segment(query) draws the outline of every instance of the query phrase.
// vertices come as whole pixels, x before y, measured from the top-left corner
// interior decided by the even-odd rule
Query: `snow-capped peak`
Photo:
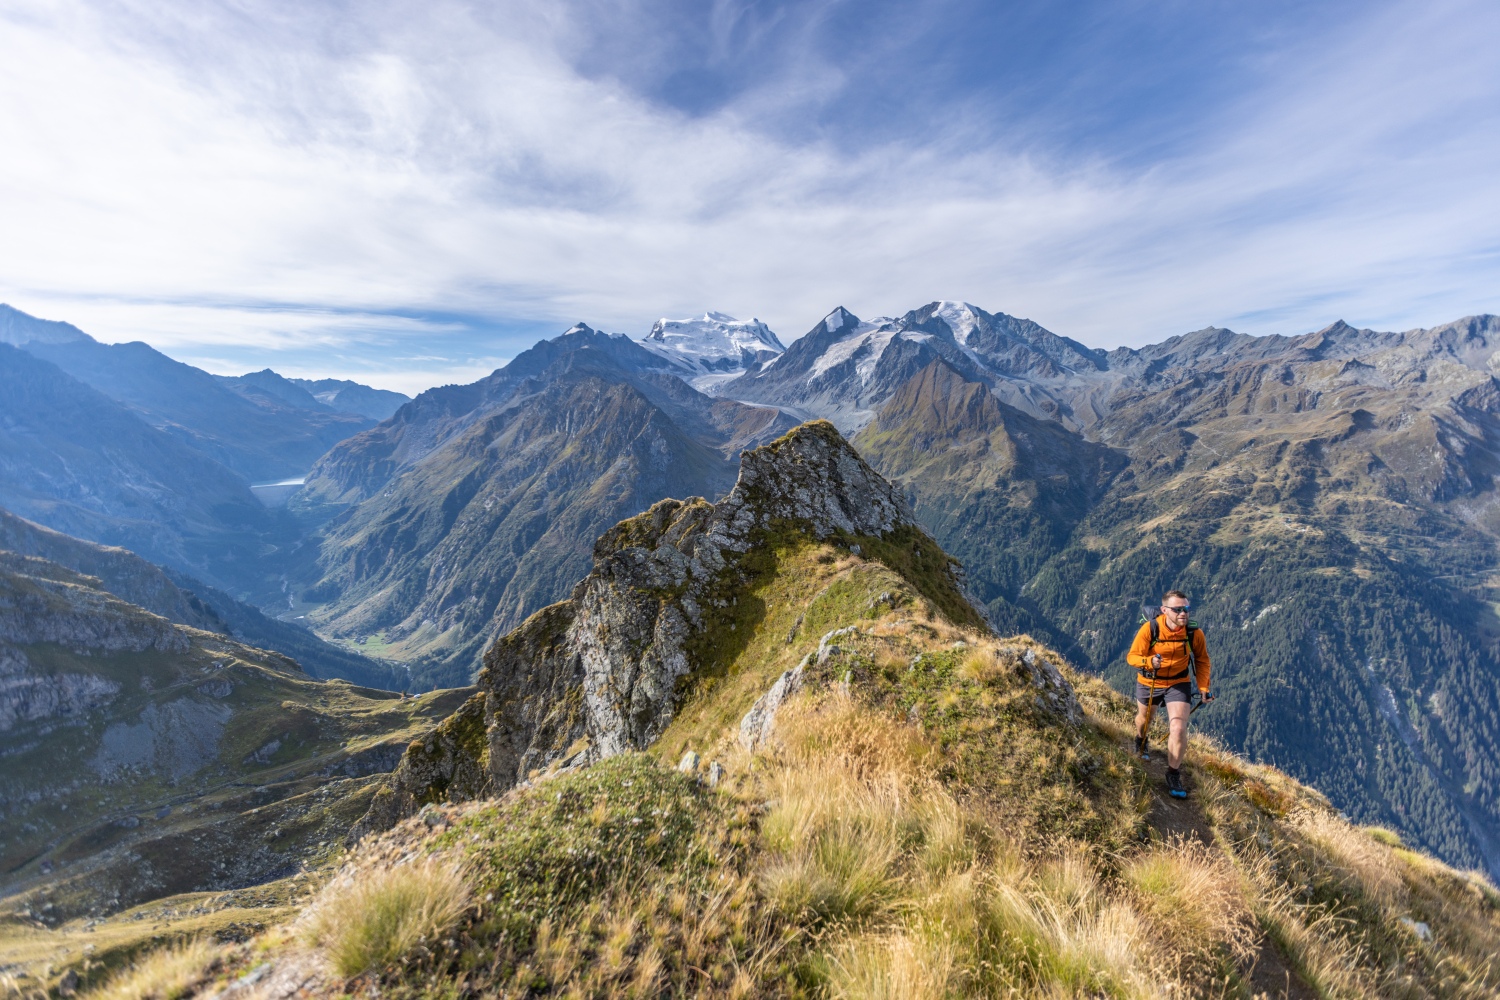
[[[880,317],[872,321],[861,322],[840,308],[827,321],[830,330],[837,332],[843,327],[838,339],[831,343],[813,363],[808,378],[815,379],[846,361],[854,361],[856,375],[862,384],[868,382],[887,347],[897,338],[919,341],[930,339],[930,335],[919,331],[904,330],[899,324],[887,317]],[[836,326],[834,317],[844,320],[842,324]]]
[[[976,307],[964,302],[939,301],[933,315],[945,322],[953,332],[956,341],[961,345],[967,344],[971,334],[980,324],[979,312]]]
[[[842,307],[837,307],[823,319],[822,323],[828,332],[836,332],[848,325],[857,324],[858,320]]]
[[[701,391],[711,392],[713,386],[741,374],[753,365],[765,363],[779,356],[785,349],[772,330],[758,319],[742,321],[723,313],[709,311],[698,317],[685,319],[660,318],[640,343],[658,355],[691,372],[686,379]]]

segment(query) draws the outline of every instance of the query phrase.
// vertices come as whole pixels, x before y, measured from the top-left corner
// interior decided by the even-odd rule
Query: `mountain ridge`
[[[760,623],[751,600],[739,607],[748,584],[775,575],[779,547],[803,543],[838,547],[908,571],[908,584],[955,623],[983,628],[983,615],[969,600],[961,570],[918,525],[900,493],[877,475],[827,421],[801,424],[770,443],[743,453],[735,486],[718,504],[697,497],[661,501],[603,533],[594,545],[592,570],[573,588],[570,598],[537,612],[490,647],[478,683],[482,692],[440,728],[433,741],[411,748],[355,835],[388,828],[426,802],[493,796],[559,761],[579,766],[654,744],[671,723],[685,687],[720,675]]]

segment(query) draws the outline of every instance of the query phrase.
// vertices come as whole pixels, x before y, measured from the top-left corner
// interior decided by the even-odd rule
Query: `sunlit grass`
[[[454,927],[469,907],[472,894],[458,865],[435,857],[407,864],[363,872],[356,878],[335,882],[324,890],[307,917],[305,940],[322,951],[337,974],[347,978],[388,967],[411,953],[419,944],[435,942]]]
[[[216,959],[220,949],[210,941],[202,938],[194,938],[147,953],[125,969],[113,976],[101,987],[86,995],[91,1000],[176,1000],[189,994],[203,979]]]

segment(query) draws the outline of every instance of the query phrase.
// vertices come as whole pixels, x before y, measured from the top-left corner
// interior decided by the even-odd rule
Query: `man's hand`
[[[1214,700],[1214,695],[1207,691],[1202,691],[1202,699],[1204,703]]]
[[[1154,654],[1152,660],[1153,670],[1159,670],[1162,660],[1161,654]]]

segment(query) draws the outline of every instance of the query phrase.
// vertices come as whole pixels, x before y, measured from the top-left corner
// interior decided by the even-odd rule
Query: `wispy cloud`
[[[405,388],[477,369],[574,320],[640,334],[656,316],[714,309],[761,317],[792,338],[838,303],[868,316],[950,296],[1025,315],[1092,344],[1142,343],[1213,322],[1257,332],[1306,330],[1334,319],[1406,327],[1499,307],[1496,248],[1500,246],[1500,72],[1490,54],[1500,35],[1500,12],[1487,3],[1364,5],[1251,37],[1243,17],[1224,22],[1247,36],[1233,65],[1236,37],[1158,38],[1163,52],[1197,44],[1225,64],[1221,80],[1196,60],[1176,87],[1205,80],[1202,99],[1140,84],[1124,51],[1146,30],[1100,8],[1093,27],[1047,23],[1031,4],[1007,24],[1039,41],[1087,34],[1047,77],[983,67],[932,74],[915,61],[960,51],[962,2],[864,6],[714,4],[676,33],[659,31],[646,8],[613,3],[128,5],[54,2],[0,8],[0,219],[0,298],[113,339],[144,339],[187,359],[340,375],[361,364],[372,382]],[[1057,95],[1070,61],[1089,70],[1090,95]],[[1111,71],[1140,107],[1130,123],[1107,91]]]

